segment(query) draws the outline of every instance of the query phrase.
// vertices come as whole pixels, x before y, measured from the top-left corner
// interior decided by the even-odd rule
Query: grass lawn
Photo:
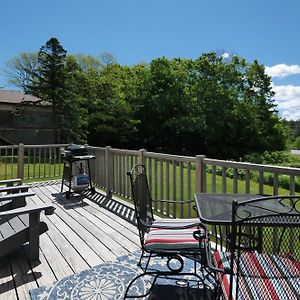
[[[193,200],[195,191],[195,170],[192,168],[180,168],[178,165],[175,169],[175,175],[172,163],[167,171],[166,163],[161,164],[158,164],[156,169],[152,166],[150,175],[150,168],[147,168],[148,173],[148,177],[151,193],[153,199],[165,199],[188,200]],[[158,213],[162,211],[166,214],[176,215],[178,217],[191,217],[196,215],[193,209],[193,204],[181,206],[177,204],[170,204],[170,205],[158,203],[158,205],[154,205],[154,210]],[[252,180],[250,182],[250,194],[259,194],[259,185],[256,181]],[[206,173],[206,192],[212,192],[212,174]],[[234,193],[233,186],[233,179],[229,178],[226,178],[226,193]],[[222,176],[216,175],[216,193],[222,193]],[[242,194],[246,192],[246,184],[245,180],[238,180],[238,193]],[[263,195],[273,195],[273,186],[267,185],[263,185]],[[278,188],[278,194],[285,195],[289,195],[289,190],[281,188]],[[163,175],[160,175],[160,168],[163,167]]]
[[[43,181],[48,180],[57,179],[61,178],[63,170],[63,164],[55,164],[44,163],[40,164],[24,164],[24,182]],[[0,163],[0,180],[15,178],[17,177],[17,163],[11,164],[6,164]]]
[[[164,174],[160,175],[160,170],[161,164],[157,164],[156,173],[153,166],[152,169],[152,173],[147,175],[151,185],[150,184],[152,199],[165,199],[188,200],[193,200],[195,189],[195,170],[192,168],[181,168],[177,165],[175,169],[171,163],[168,171],[167,171],[165,162],[162,166]],[[44,181],[45,180],[59,179],[62,177],[63,169],[63,164],[56,164],[42,163],[40,164],[25,164],[24,169],[24,182]],[[0,180],[13,178],[17,178],[17,163],[5,164],[0,162]],[[177,206],[176,207],[164,206],[159,204],[155,208],[157,210],[166,211],[172,214],[172,212],[178,216],[189,215],[187,216],[193,215],[192,204],[185,209]],[[250,185],[250,194],[259,194],[259,186],[257,182],[251,180]],[[226,193],[233,193],[233,179],[227,177],[226,182]],[[216,178],[216,193],[222,193],[222,177],[217,175]],[[206,181],[207,185],[207,192],[212,192],[212,175],[208,173]],[[245,193],[245,181],[239,179],[238,186],[238,193]],[[273,194],[273,187],[268,185],[264,185],[263,193],[271,195]],[[285,195],[289,194],[289,191],[280,187],[278,193]]]
[[[160,198],[168,199],[167,184],[169,187],[169,194],[171,194],[171,197],[179,200],[183,194],[184,199],[190,194],[194,195],[193,194],[195,190],[195,170],[191,168],[189,172],[186,167],[181,170],[180,171],[180,167],[176,167],[176,173],[174,176],[172,166],[169,170],[169,175],[167,178],[165,168],[163,174],[163,185],[159,184],[155,188],[155,182],[161,182],[160,173],[160,168],[158,165],[157,172],[158,176],[154,174],[154,171],[152,167],[152,174],[148,174],[148,179],[151,183],[152,197],[155,193],[157,196],[164,195]],[[252,180],[250,182],[250,194],[259,194],[259,185],[256,181]],[[209,172],[206,175],[206,192],[212,192],[212,176]],[[226,177],[226,193],[233,193],[233,179]],[[222,190],[222,176],[216,175],[216,192],[221,194]],[[238,193],[246,193],[246,184],[245,180],[238,180]],[[267,185],[263,185],[263,194],[273,195],[273,186]],[[280,194],[289,194],[288,190],[279,187],[278,192]],[[189,184],[188,178],[190,178],[190,182]],[[173,178],[176,178],[175,183]],[[183,186],[183,191],[180,187]],[[160,189],[161,185],[163,190]],[[179,182],[182,181],[182,185]],[[183,173],[181,176],[181,171]]]

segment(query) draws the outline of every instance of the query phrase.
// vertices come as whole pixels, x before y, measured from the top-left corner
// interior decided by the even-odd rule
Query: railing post
[[[17,177],[23,180],[24,178],[24,144],[20,143],[18,146],[18,160],[17,173]]]
[[[146,161],[145,156],[146,149],[140,149],[139,152],[139,164],[145,165]]]
[[[111,177],[112,172],[113,174],[112,166],[113,168],[111,161],[111,148],[110,146],[106,146],[105,151],[105,170],[106,188],[106,197],[111,198],[112,194]]]
[[[196,186],[196,192],[199,193],[203,192],[205,191],[204,182],[205,182],[204,177],[204,161],[205,155],[196,155],[195,160],[195,168]]]

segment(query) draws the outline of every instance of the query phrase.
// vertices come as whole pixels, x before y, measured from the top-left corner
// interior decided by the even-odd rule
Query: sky
[[[294,0],[159,0],[18,0],[0,0],[0,88],[13,89],[7,82],[5,75],[6,62],[22,52],[37,52],[52,37],[56,37],[69,54],[81,53],[97,56],[105,52],[112,53],[120,65],[132,65],[143,62],[149,62],[153,59],[164,56],[171,59],[177,57],[196,59],[204,53],[214,51],[235,54],[245,58],[249,62],[256,60],[265,66],[267,74],[272,76],[273,89],[276,93],[275,100],[280,116],[288,120],[300,120],[300,0]]]

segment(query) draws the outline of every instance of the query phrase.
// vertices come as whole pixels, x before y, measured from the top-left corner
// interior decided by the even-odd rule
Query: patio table
[[[257,202],[257,206],[253,206],[249,209],[248,205],[246,210],[244,210],[242,205],[235,217],[238,218],[239,215],[243,221],[248,215],[254,217],[268,215],[272,212],[286,212],[290,210],[290,207],[285,202],[284,206],[277,201],[265,201],[269,196],[264,196],[252,194],[233,194],[211,193],[195,193],[195,202],[199,217],[201,222],[210,226],[210,230],[215,242],[215,248],[228,249],[230,244],[232,227],[232,204],[235,199],[239,203],[253,199],[261,199]],[[261,234],[261,223],[258,225],[255,219],[250,219],[242,225],[249,227],[248,232],[251,231],[250,227],[256,228],[257,234],[260,241],[257,245],[257,250],[260,249],[262,235]],[[251,243],[250,238],[248,243]]]
[[[257,207],[253,206],[251,207],[251,211],[249,211],[249,207],[247,207],[247,211],[240,210],[241,218],[244,219],[246,214],[250,214],[251,217],[258,216],[262,216],[268,214],[272,211],[277,212],[275,213],[281,212],[285,213],[289,211],[291,207],[286,203],[281,203],[278,201],[265,201],[270,197],[275,198],[281,196],[265,196],[250,194],[232,194],[210,193],[195,193],[195,201],[200,220],[205,224],[220,225],[231,225],[232,221],[232,203],[235,199],[239,203],[245,201],[253,199],[261,199],[257,203]],[[251,220],[247,223],[250,225],[254,225],[256,224],[255,220]]]
[[[261,299],[256,295],[259,289],[263,294],[270,293],[266,299],[300,299],[299,256],[299,249],[296,245],[299,235],[299,197],[293,196],[265,196],[246,194],[233,194],[195,193],[195,202],[201,222],[208,224],[214,235],[212,251],[213,263],[208,259],[210,267],[218,268],[218,280],[225,299]],[[233,204],[234,200],[241,205]],[[225,246],[221,245],[222,241],[225,241]],[[220,229],[224,230],[225,234],[221,233]],[[292,285],[293,289],[286,289]],[[233,208],[236,213],[233,217]]]
[[[219,225],[230,225],[232,221],[232,200],[243,201],[259,197],[257,195],[245,194],[232,194],[210,193],[195,193],[195,202],[199,217],[201,221],[206,224]]]

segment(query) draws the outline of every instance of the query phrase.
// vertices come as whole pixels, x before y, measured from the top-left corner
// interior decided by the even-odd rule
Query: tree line
[[[291,121],[284,120],[284,122],[288,129],[288,135],[287,144],[288,148],[296,149],[300,150],[300,119],[298,120],[289,120]]]
[[[236,55],[226,58],[215,53],[205,53],[195,59],[176,58],[170,59],[163,57],[154,59],[149,63],[142,63],[131,66],[119,65],[113,56],[107,53],[99,57],[87,55],[67,55],[67,52],[56,38],[52,38],[35,53],[22,53],[9,61],[9,81],[22,90],[52,104],[56,143],[68,142],[85,143],[96,146],[109,146],[133,149],[143,148],[154,151],[191,155],[196,154],[204,154],[210,157],[228,159],[239,159],[250,153],[268,151],[279,151],[285,148],[287,136],[286,124],[280,118],[276,109],[270,78],[265,72],[264,66],[256,61],[248,62],[243,58]]]

